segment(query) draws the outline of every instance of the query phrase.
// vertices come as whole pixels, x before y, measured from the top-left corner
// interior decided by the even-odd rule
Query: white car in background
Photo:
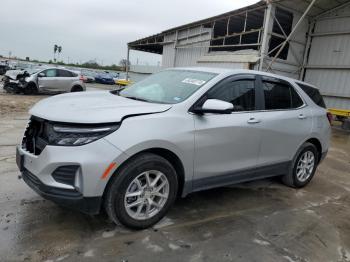
[[[86,89],[83,77],[79,73],[69,70],[62,68],[30,68],[32,69],[18,70],[11,70],[7,71],[3,80],[4,82],[4,90],[8,92],[20,93],[29,94],[34,94],[42,92],[53,92],[57,93],[62,92],[72,92],[85,91]]]

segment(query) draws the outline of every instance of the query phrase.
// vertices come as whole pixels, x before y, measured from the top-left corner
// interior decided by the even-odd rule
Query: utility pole
[[[129,46],[127,50],[127,54],[126,69],[126,80],[129,80],[129,66],[130,62],[129,61],[130,50]]]

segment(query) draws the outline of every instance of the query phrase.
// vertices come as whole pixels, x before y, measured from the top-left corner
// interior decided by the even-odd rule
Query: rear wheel
[[[312,179],[314,175],[317,168],[319,158],[318,153],[316,146],[310,143],[305,143],[298,151],[293,161],[290,169],[288,174],[283,177],[282,180],[285,184],[292,187],[299,188],[306,186]]]
[[[176,172],[172,165],[165,159],[155,154],[145,153],[134,158],[127,162],[115,176],[107,189],[104,202],[106,211],[111,220],[116,223],[120,222],[124,225],[132,228],[143,229],[151,226],[159,221],[166,213],[176,199],[178,184]]]
[[[71,92],[79,92],[83,91],[83,88],[80,86],[73,86],[71,90]]]

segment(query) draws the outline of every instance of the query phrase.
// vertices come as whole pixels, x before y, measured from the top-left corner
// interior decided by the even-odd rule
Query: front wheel
[[[23,93],[26,95],[34,95],[38,93],[38,91],[37,86],[33,83],[29,83],[26,88],[23,89]]]
[[[151,226],[158,222],[167,212],[175,200],[177,194],[178,184],[176,172],[172,165],[166,159],[154,154],[147,153],[138,156],[132,159],[128,162],[115,174],[113,179],[107,189],[104,202],[106,211],[111,220],[116,223],[120,222],[126,226],[137,229],[143,229]]]
[[[282,181],[288,186],[297,188],[301,188],[307,185],[312,179],[314,175],[317,168],[318,162],[319,164],[318,158],[319,159],[317,148],[313,144],[309,143],[305,143],[298,151],[293,161],[290,169],[288,174],[282,177]]]

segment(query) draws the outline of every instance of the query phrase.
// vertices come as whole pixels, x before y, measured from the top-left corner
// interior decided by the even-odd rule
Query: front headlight
[[[120,124],[106,124],[93,126],[89,125],[68,125],[54,124],[52,130],[52,134],[49,140],[51,145],[68,146],[78,146],[87,144],[97,140],[115,131],[119,128]]]

